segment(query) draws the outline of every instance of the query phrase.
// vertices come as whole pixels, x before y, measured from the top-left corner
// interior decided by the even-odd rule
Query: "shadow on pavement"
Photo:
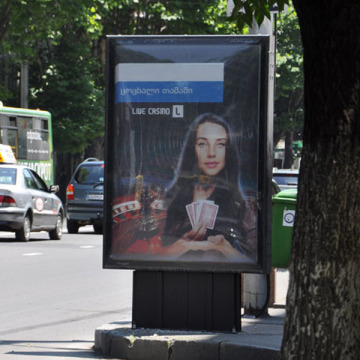
[[[0,345],[10,347],[14,350],[7,351],[1,355],[0,353],[0,359],[5,359],[3,356],[7,355],[6,359],[8,360],[14,359],[29,360],[42,358],[45,359],[77,359],[106,359],[104,356],[100,355],[93,351],[94,341],[74,340],[64,341],[42,340],[41,341],[35,340],[1,340]]]

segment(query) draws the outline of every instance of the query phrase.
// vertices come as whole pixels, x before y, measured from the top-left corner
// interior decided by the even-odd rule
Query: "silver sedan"
[[[27,167],[18,165],[10,165],[0,164],[0,231],[11,231],[15,232],[17,240],[24,241],[29,241],[31,231],[48,231],[50,239],[55,240],[61,240],[64,215],[64,211],[62,202],[54,193],[59,190],[58,186],[52,186],[49,188],[36,172]]]

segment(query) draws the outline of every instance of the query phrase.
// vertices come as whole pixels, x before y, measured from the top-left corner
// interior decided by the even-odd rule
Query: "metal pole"
[[[250,274],[244,273],[244,315],[258,317],[256,316],[268,315],[268,307],[267,307],[270,295],[270,274]],[[270,35],[269,54],[269,70],[268,93],[268,120],[269,124],[273,124],[274,102],[275,67],[275,35],[273,29],[274,14],[271,12],[271,19],[265,19],[260,28],[254,20],[252,28],[249,29],[249,34],[256,35],[262,34],[263,35]]]
[[[21,92],[20,107],[24,108],[28,108],[28,63],[26,62],[21,64],[21,71],[20,78],[21,76],[20,82]]]

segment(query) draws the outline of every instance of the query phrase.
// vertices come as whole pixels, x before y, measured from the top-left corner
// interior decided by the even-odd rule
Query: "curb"
[[[117,359],[136,360],[183,360],[187,359],[192,360],[240,360],[244,359],[259,360],[272,360],[276,359],[279,353],[279,348],[275,347],[260,346],[244,343],[250,335],[246,333],[230,334],[190,331],[180,331],[156,329],[133,329],[129,327],[113,327],[116,325],[106,325],[95,330],[95,342],[94,349],[97,353]]]

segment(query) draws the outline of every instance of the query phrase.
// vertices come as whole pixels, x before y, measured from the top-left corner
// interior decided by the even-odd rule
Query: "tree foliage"
[[[303,104],[304,87],[303,64],[303,54],[300,33],[300,29],[295,11],[293,7],[289,6],[286,12],[279,13],[277,17],[277,29],[276,38],[277,42],[276,63],[276,73],[274,113],[274,144],[276,145],[280,139],[285,138],[285,154],[284,167],[289,168],[293,165],[294,159],[293,144],[294,134],[301,137],[304,117]]]
[[[286,167],[291,167],[294,161],[294,154],[292,148],[295,130],[299,135],[303,124],[303,82],[302,59],[302,50],[299,27],[294,9],[290,6],[285,14],[284,7],[289,1],[256,0],[252,1],[246,0],[234,0],[234,6],[230,20],[235,22],[242,32],[245,26],[253,27],[254,21],[261,25],[265,18],[270,19],[270,11],[274,11],[278,14],[276,39],[277,43],[276,62],[276,84],[274,111],[274,144],[278,144],[279,140],[285,137],[285,161],[283,165]]]
[[[92,56],[90,43],[92,34],[88,26],[91,21],[90,1],[73,2],[65,0],[60,2],[56,2],[45,0],[10,0],[5,10],[9,8],[9,15],[3,27],[4,31],[0,47],[1,53],[7,55],[6,62],[18,67],[22,63],[27,63],[30,69],[29,82],[30,91],[28,98],[29,108],[41,108],[52,112],[53,122],[55,151],[75,153],[82,151],[96,136],[100,136],[104,133],[103,103],[103,86],[96,86],[96,74],[98,74],[96,59]],[[9,105],[21,106],[13,102]],[[12,98],[19,98],[18,94]],[[10,71],[9,76],[14,75]]]
[[[53,113],[55,150],[62,152],[79,153],[97,137],[102,137],[104,133],[104,89],[105,41],[106,35],[121,34],[125,35],[144,34],[154,35],[162,34],[228,34],[235,31],[236,25],[226,22],[226,0],[207,0],[196,2],[190,2],[174,0],[81,0],[77,1],[65,0],[58,2],[47,0],[7,0],[0,8],[0,18],[4,19],[0,34],[2,38],[0,45],[0,53],[8,55],[6,61],[17,65],[26,61],[30,68],[30,90],[29,107],[40,107]]]
[[[33,88],[33,102],[38,106],[51,112],[53,118],[54,148],[58,151],[69,153],[81,153],[91,140],[104,134],[104,93],[101,86],[96,86],[94,76],[98,71],[98,64],[89,54],[88,43],[82,43],[70,34],[63,38],[53,51],[53,61],[48,66],[42,78],[40,89]],[[73,47],[75,42],[77,46]]]
[[[270,19],[270,11],[275,8],[279,11],[283,11],[284,5],[288,4],[290,0],[233,0],[234,6],[230,19],[230,21],[235,21],[240,31],[247,26],[252,27],[254,19],[260,26],[266,18]]]
[[[102,34],[114,34],[133,35],[140,34],[144,35],[175,34],[203,34],[226,33],[234,31],[235,27],[225,21],[226,11],[226,1],[208,0],[194,2],[190,1],[168,0],[155,1],[151,0],[135,1],[114,0],[112,1],[101,0],[96,2],[94,9],[98,16],[102,29]]]
[[[277,42],[276,65],[276,80],[275,103],[274,140],[274,145],[288,131],[300,130],[303,124],[303,95],[304,87],[303,64],[303,54],[299,26],[296,13],[293,7],[289,7],[287,13],[279,13],[277,23]]]

